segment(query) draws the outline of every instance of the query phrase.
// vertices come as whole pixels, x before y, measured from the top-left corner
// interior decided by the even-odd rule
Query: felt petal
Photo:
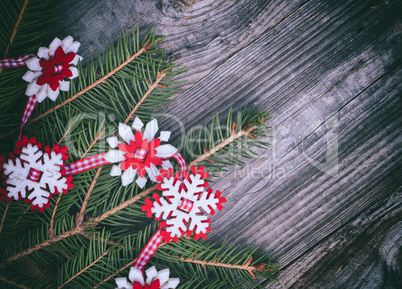
[[[54,54],[57,48],[61,46],[62,45],[62,41],[58,38],[56,37],[51,43],[49,46],[49,56],[54,56]]]
[[[119,162],[125,160],[124,156],[124,152],[123,152],[119,150],[110,150],[105,154],[104,153],[103,158],[107,161],[111,163]]]
[[[137,185],[141,188],[143,188],[147,182],[147,178],[143,177],[138,177],[136,181]]]
[[[155,165],[151,163],[149,168],[147,167],[145,167],[145,171],[146,170],[148,175],[151,180],[155,182],[156,180],[156,176],[160,174],[159,171]]]
[[[67,53],[68,52],[66,52],[68,48],[72,45],[73,41],[73,38],[70,36],[68,36],[62,40],[62,46],[63,50]]]
[[[161,158],[168,158],[174,155],[177,151],[177,149],[171,145],[169,144],[166,144],[159,146],[155,148],[156,153],[155,156]]]
[[[122,181],[122,185],[125,186],[126,186],[132,183],[137,172],[137,169],[133,169],[130,165],[130,167],[122,173],[121,177]]]
[[[122,172],[121,171],[120,167],[117,165],[113,165],[112,170],[111,168],[110,175],[113,176],[120,176]]]
[[[155,267],[156,266],[153,266],[151,267],[144,272],[146,272],[147,280],[146,278],[146,283],[149,285],[151,285],[152,280],[156,277],[158,273]]]
[[[160,134],[159,139],[162,141],[168,141],[170,137],[171,133],[170,131],[161,131]]]
[[[117,137],[115,136],[111,137],[106,138],[106,140],[111,148],[116,148],[118,146],[119,142]]]
[[[42,74],[41,70],[36,72],[28,71],[23,75],[22,79],[26,81],[27,82],[31,82]]]
[[[144,131],[143,137],[144,141],[146,139],[148,139],[149,143],[153,139],[155,135],[158,130],[158,123],[156,119],[154,119],[147,123],[147,124]]]
[[[169,277],[169,270],[167,267],[166,269],[160,270],[157,275],[157,279],[159,280],[161,285],[166,283],[167,281],[168,283]]]
[[[127,278],[123,277],[117,277],[119,278],[115,278],[116,285],[117,285],[119,289],[130,289],[131,286],[132,288],[132,284],[128,283]]]
[[[37,54],[39,58],[43,58],[47,60],[49,59],[49,49],[45,47],[39,47],[38,52]]]
[[[76,54],[74,58],[69,64],[76,65],[78,64],[78,61],[82,61],[83,59],[84,58]]]
[[[78,77],[79,73],[78,74],[78,69],[75,67],[70,67],[69,70],[70,70],[72,74],[73,75],[67,78],[72,79],[73,79],[77,77]]]
[[[173,168],[173,167],[170,161],[168,160],[164,161],[162,161],[162,168],[167,171],[169,168]]]
[[[132,283],[137,282],[138,282],[143,286],[145,285],[144,280],[143,274],[142,271],[133,267],[131,267],[129,274],[129,278]]]
[[[62,91],[69,91],[70,87],[70,82],[68,81],[63,81],[65,80],[59,82],[59,89]]]
[[[27,60],[26,59],[26,64],[28,68],[29,69],[33,71],[41,71],[42,69],[42,67],[40,65],[40,59],[35,57],[32,57]]]
[[[162,285],[161,289],[175,289],[178,285],[180,281],[179,278],[170,278],[167,283]]]
[[[144,125],[142,121],[141,121],[139,117],[136,117],[133,122],[132,127],[137,130],[141,130]]]
[[[127,125],[122,123],[119,123],[119,134],[124,140],[127,144],[130,144],[130,141],[135,141],[135,138],[131,128]]]
[[[54,90],[53,92],[53,89],[51,89],[50,85],[47,90],[47,95],[51,100],[56,101],[56,100],[58,96],[60,91],[58,87],[55,92]]]
[[[75,41],[65,50],[65,53],[69,53],[71,52],[76,53],[78,50],[81,44],[79,43],[81,42]]]
[[[41,86],[36,83],[36,81],[32,81],[34,82],[29,83],[26,90],[25,94],[28,96],[31,96],[37,94],[37,93],[41,87]]]
[[[47,93],[48,85],[46,84],[42,86],[41,87],[36,95],[36,100],[40,103],[47,97]]]

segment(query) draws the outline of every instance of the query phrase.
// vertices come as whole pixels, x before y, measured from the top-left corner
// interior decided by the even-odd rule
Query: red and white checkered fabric
[[[181,205],[177,208],[187,213],[190,213],[191,209],[192,211],[193,205],[193,201],[189,200],[185,198],[182,198],[182,202]]]
[[[156,252],[160,244],[164,238],[160,233],[161,233],[161,229],[160,227],[157,231],[151,238],[140,254],[135,263],[132,267],[142,270],[145,265],[147,264],[150,259]]]
[[[188,171],[188,167],[186,162],[183,157],[180,153],[181,152],[176,152],[172,157],[178,162],[181,168],[181,177],[183,180],[183,173],[187,172]]]
[[[142,148],[137,148],[134,154],[134,159],[138,159],[142,161],[144,161],[149,152],[150,151]]]
[[[1,59],[0,62],[0,67],[20,67],[26,65],[26,60],[30,59],[28,58],[36,57],[36,55],[34,54],[25,54],[17,58],[11,58]]]
[[[34,95],[30,96],[29,95],[23,114],[20,129],[19,140],[21,140],[22,134],[22,130],[25,125],[29,119],[33,112],[37,104],[36,96]]]
[[[80,160],[64,167],[65,171],[65,175],[70,175],[79,173],[99,166],[111,163],[107,161],[102,156],[106,153],[102,153],[82,160]]]
[[[33,168],[31,168],[29,173],[28,178],[29,179],[33,181],[37,182],[42,172]]]

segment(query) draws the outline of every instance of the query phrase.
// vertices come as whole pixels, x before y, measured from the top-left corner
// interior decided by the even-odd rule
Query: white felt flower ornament
[[[79,60],[82,60],[82,57],[76,54],[80,46],[79,42],[73,40],[73,39],[70,35],[63,40],[56,38],[52,41],[48,48],[44,47],[40,47],[38,51],[37,57],[33,57],[27,60],[26,64],[30,71],[26,72],[22,78],[29,83],[25,94],[29,96],[35,95],[37,101],[41,102],[47,97],[54,101],[57,99],[60,90],[64,91],[68,91],[70,87],[70,82],[63,79],[72,79],[78,76],[78,69],[71,65],[77,65]]]
[[[110,150],[103,156],[107,161],[111,163],[119,162],[119,165],[114,165],[110,173],[113,176],[121,176],[123,186],[127,186],[133,182],[136,175],[140,176],[135,180],[139,187],[143,188],[147,182],[146,173],[152,181],[156,182],[156,176],[160,175],[157,165],[167,169],[172,167],[168,159],[178,152],[176,148],[169,144],[160,145],[160,141],[168,141],[171,133],[167,131],[161,131],[159,137],[155,138],[158,128],[158,121],[155,119],[146,124],[144,131],[140,132],[144,125],[140,119],[136,117],[131,127],[122,123],[119,124],[119,135],[125,142],[119,141],[118,137],[110,137],[106,139],[111,148],[119,148]],[[134,135],[132,128],[136,130]]]
[[[142,271],[133,267],[132,267],[129,274],[129,278],[131,283],[126,280],[128,279],[124,277],[116,278],[115,280],[118,287],[117,289],[173,289],[177,287],[179,283],[179,278],[169,278],[169,269],[164,269],[158,272],[154,266],[153,266],[145,271],[147,276],[145,281]]]

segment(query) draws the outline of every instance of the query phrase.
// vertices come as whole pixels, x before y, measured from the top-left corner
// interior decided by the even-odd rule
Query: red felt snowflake
[[[159,226],[166,228],[161,233],[165,238],[165,242],[170,242],[170,240],[177,241],[179,237],[185,234],[192,235],[194,232],[194,238],[198,240],[200,237],[206,239],[206,233],[210,231],[210,220],[206,214],[214,215],[216,210],[222,210],[222,204],[226,202],[225,198],[221,196],[221,192],[216,190],[215,194],[212,189],[208,188],[208,184],[205,180],[209,175],[204,171],[204,167],[200,165],[199,169],[192,167],[191,170],[192,174],[185,173],[183,181],[181,181],[181,176],[178,172],[173,178],[173,169],[166,170],[160,169],[160,175],[156,179],[162,183],[157,186],[158,190],[162,191],[163,198],[156,194],[152,194],[155,200],[153,203],[148,197],[145,201],[146,205],[141,206],[142,210],[147,212],[147,217],[151,217],[155,213],[155,220],[163,219]]]

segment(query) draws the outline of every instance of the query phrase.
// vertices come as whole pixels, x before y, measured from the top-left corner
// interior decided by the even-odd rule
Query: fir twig
[[[4,223],[9,207],[9,203],[7,203],[3,216],[1,221],[0,228],[0,235],[4,224]]]
[[[25,289],[29,289],[28,287],[24,286],[13,281],[10,281],[5,278],[5,277],[0,275],[0,280],[1,280],[7,283],[17,287],[20,288]]]
[[[106,82],[107,79],[112,76],[126,66],[132,61],[150,48],[148,45],[144,45],[143,47],[128,59],[121,64],[110,72],[101,78],[77,93],[71,97],[40,115],[30,121],[30,123],[33,123],[39,120],[60,108],[76,99],[80,96],[97,86]]]
[[[250,257],[246,263],[247,264],[241,265],[236,265],[224,263],[220,263],[216,262],[216,260],[212,262],[208,262],[204,260],[197,260],[193,258],[185,258],[177,256],[172,256],[183,261],[184,262],[190,263],[199,264],[204,268],[204,266],[210,266],[226,268],[234,269],[238,269],[247,271],[252,277],[254,279],[256,278],[255,273],[252,271],[256,271],[259,272],[264,270],[265,266],[266,265],[262,264],[257,266],[250,266],[252,260],[252,256],[250,256]]]
[[[13,43],[16,35],[18,31],[18,28],[25,12],[27,6],[30,0],[25,0],[20,12],[19,16],[14,27],[13,31],[8,44],[5,50],[4,57],[5,58],[7,57],[9,50]],[[0,67],[0,74],[2,73],[3,69],[3,67]]]
[[[24,215],[28,212],[31,207],[31,204],[30,204],[18,219],[14,224],[15,227],[19,222],[20,222]]]
[[[127,264],[118,270],[113,274],[112,274],[99,283],[95,286],[92,288],[96,289],[101,285],[105,283],[110,280],[110,279],[114,277],[121,272],[125,270],[129,267],[133,265],[137,260],[137,258],[132,261],[131,261]]]
[[[106,255],[108,254],[109,250],[107,250],[102,254],[94,261],[89,265],[77,273],[68,280],[62,284],[62,285],[57,288],[60,289],[80,275],[94,265],[99,261]]]
[[[22,257],[30,254],[52,244],[69,237],[81,233],[83,229],[81,226],[76,226],[75,228],[64,233],[53,237],[48,239],[43,242],[40,243],[35,246],[15,255],[11,257],[5,259],[5,263],[8,263],[16,260]]]

